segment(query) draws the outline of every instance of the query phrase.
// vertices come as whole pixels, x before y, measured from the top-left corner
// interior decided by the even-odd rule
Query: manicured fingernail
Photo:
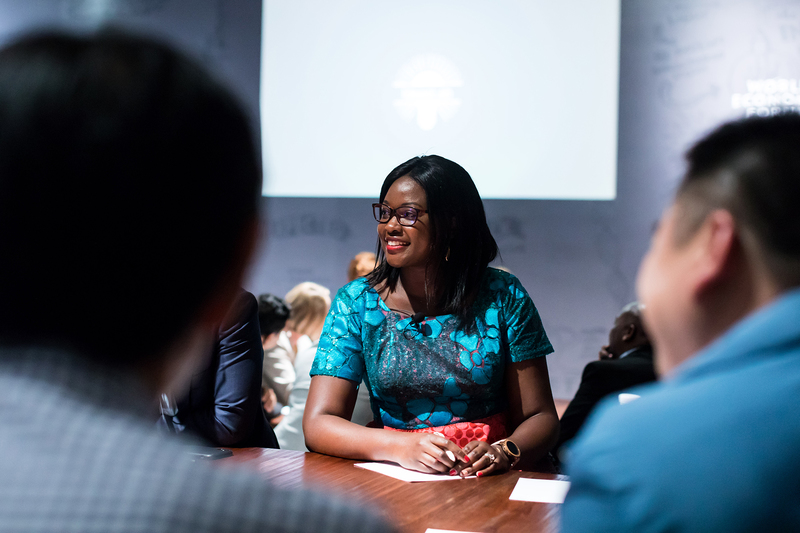
[[[453,476],[457,474],[457,471],[455,469],[451,469],[449,473],[450,476]]]
[[[483,472],[482,471],[478,471],[476,475],[477,477],[481,477],[483,474]]]
[[[471,460],[472,459],[468,456],[470,455],[466,455],[463,460],[465,463],[469,463]]]

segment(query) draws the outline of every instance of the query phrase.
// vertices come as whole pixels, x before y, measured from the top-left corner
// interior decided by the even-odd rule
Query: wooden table
[[[214,462],[221,466],[238,465],[257,472],[280,487],[313,489],[331,493],[381,511],[402,533],[422,533],[428,528],[434,528],[483,533],[511,533],[556,531],[559,505],[512,501],[508,499],[519,478],[556,479],[555,474],[513,471],[504,474],[475,479],[414,483],[405,482],[352,466],[358,462],[314,453],[256,448],[234,449],[234,456]]]

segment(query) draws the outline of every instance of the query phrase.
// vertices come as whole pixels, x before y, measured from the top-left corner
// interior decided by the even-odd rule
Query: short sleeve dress
[[[311,374],[338,377],[359,383],[363,380],[369,390],[374,418],[386,427],[405,430],[416,430],[483,419],[505,411],[504,376],[506,364],[545,356],[553,351],[534,303],[516,277],[504,271],[488,268],[473,306],[475,325],[469,333],[459,328],[459,319],[453,315],[428,317],[418,324],[409,317],[389,309],[374,289],[361,277],[338,291],[324,324]]]

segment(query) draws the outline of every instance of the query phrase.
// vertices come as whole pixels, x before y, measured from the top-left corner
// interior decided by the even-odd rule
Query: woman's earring
[[[450,252],[450,248],[448,247],[445,258],[445,261],[449,261]]]

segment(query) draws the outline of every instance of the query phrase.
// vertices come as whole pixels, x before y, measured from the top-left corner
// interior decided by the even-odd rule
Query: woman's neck
[[[431,269],[419,268],[406,268],[401,270],[399,278],[394,290],[390,291],[387,288],[383,296],[387,304],[392,308],[413,314],[421,312],[431,316],[437,314],[435,289]]]

